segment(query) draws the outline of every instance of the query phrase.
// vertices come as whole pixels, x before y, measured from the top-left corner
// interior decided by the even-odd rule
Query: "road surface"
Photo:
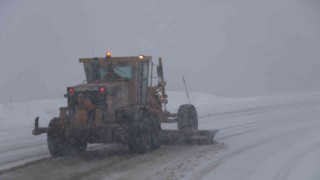
[[[5,166],[16,161],[20,162],[24,160],[29,163],[0,172],[0,179],[205,179],[270,180],[296,180],[320,179],[320,99],[318,95],[311,98],[301,98],[297,101],[292,101],[269,103],[255,102],[252,106],[240,105],[237,109],[232,108],[219,112],[215,111],[209,106],[200,106],[199,112],[199,129],[220,129],[215,138],[215,144],[199,146],[185,145],[176,146],[172,145],[163,146],[158,150],[140,155],[130,153],[126,146],[116,145],[98,145],[90,146],[85,154],[79,156],[54,159],[50,157],[46,148],[45,138],[39,139],[32,142],[13,147],[7,146],[0,150],[0,165]],[[14,159],[10,156],[3,157],[10,152],[16,155]],[[172,125],[164,125],[163,128],[176,128]],[[36,157],[37,161],[29,160]]]

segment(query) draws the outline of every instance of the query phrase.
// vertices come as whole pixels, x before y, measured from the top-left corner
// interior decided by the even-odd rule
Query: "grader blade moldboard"
[[[161,145],[162,144],[203,144],[201,145],[213,144],[213,139],[218,130],[162,130],[160,136]]]

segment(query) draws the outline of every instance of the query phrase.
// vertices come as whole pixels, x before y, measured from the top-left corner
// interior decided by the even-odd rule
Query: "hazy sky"
[[[320,90],[320,2],[316,0],[204,0],[200,1],[188,0],[171,1],[139,0],[135,1],[125,0],[106,1],[102,0],[71,0],[67,1],[31,0],[0,0],[0,101],[10,101],[62,97],[68,86],[81,83],[84,79],[83,69],[77,58],[84,57],[104,56],[106,50],[110,50],[114,56],[123,56],[143,54],[153,56],[155,61],[160,55],[164,58],[165,74],[168,85],[168,90],[183,90],[181,75],[185,75],[190,90],[225,96],[250,96],[271,94]]]

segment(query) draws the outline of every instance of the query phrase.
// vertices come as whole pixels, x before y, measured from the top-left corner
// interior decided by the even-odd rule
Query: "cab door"
[[[147,100],[148,85],[149,69],[149,61],[141,61],[140,64],[140,78],[139,99],[140,105],[145,105]]]

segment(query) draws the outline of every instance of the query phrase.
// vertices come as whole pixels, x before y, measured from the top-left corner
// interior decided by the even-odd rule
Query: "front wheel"
[[[190,104],[183,104],[185,105],[181,105],[179,108],[177,116],[177,122],[178,130],[186,129],[191,130],[197,130],[198,128],[198,118],[196,109],[194,105]]]

